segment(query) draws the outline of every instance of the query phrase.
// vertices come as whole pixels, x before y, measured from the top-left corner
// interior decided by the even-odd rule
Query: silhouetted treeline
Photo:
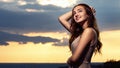
[[[120,60],[116,61],[117,60],[110,60],[106,62],[105,62],[103,66],[103,68],[120,68]]]

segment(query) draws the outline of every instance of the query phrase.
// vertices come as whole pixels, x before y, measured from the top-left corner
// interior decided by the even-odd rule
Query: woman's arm
[[[73,62],[77,61],[77,60],[80,56],[87,45],[93,38],[94,36],[94,32],[92,28],[86,28],[81,36],[79,43],[75,51],[69,60]]]
[[[59,22],[70,32],[71,32],[70,29],[70,23],[68,22],[72,15],[72,11],[70,11],[62,15],[58,18]]]

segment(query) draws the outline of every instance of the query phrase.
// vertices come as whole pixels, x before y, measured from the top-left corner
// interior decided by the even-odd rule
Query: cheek
[[[75,19],[76,18],[74,14],[73,19]]]
[[[88,15],[84,15],[84,18],[87,19],[88,17]]]

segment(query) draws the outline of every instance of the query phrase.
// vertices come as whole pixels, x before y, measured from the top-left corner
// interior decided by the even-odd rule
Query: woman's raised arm
[[[72,15],[72,11],[70,11],[62,15],[58,18],[59,22],[70,32],[71,32],[70,29],[70,25],[69,21]]]

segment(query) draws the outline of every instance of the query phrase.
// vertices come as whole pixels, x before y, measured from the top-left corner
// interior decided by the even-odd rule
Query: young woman
[[[100,51],[102,44],[99,39],[99,32],[96,21],[95,16],[94,17],[95,10],[86,4],[79,4],[75,6],[72,10],[73,11],[70,11],[60,16],[59,19],[60,23],[71,33],[71,36],[69,40],[69,47],[72,52],[72,56],[68,59],[67,63],[68,63],[70,68],[91,68],[90,64],[91,62],[91,58],[93,54],[94,51],[95,53],[98,52],[100,53]]]

